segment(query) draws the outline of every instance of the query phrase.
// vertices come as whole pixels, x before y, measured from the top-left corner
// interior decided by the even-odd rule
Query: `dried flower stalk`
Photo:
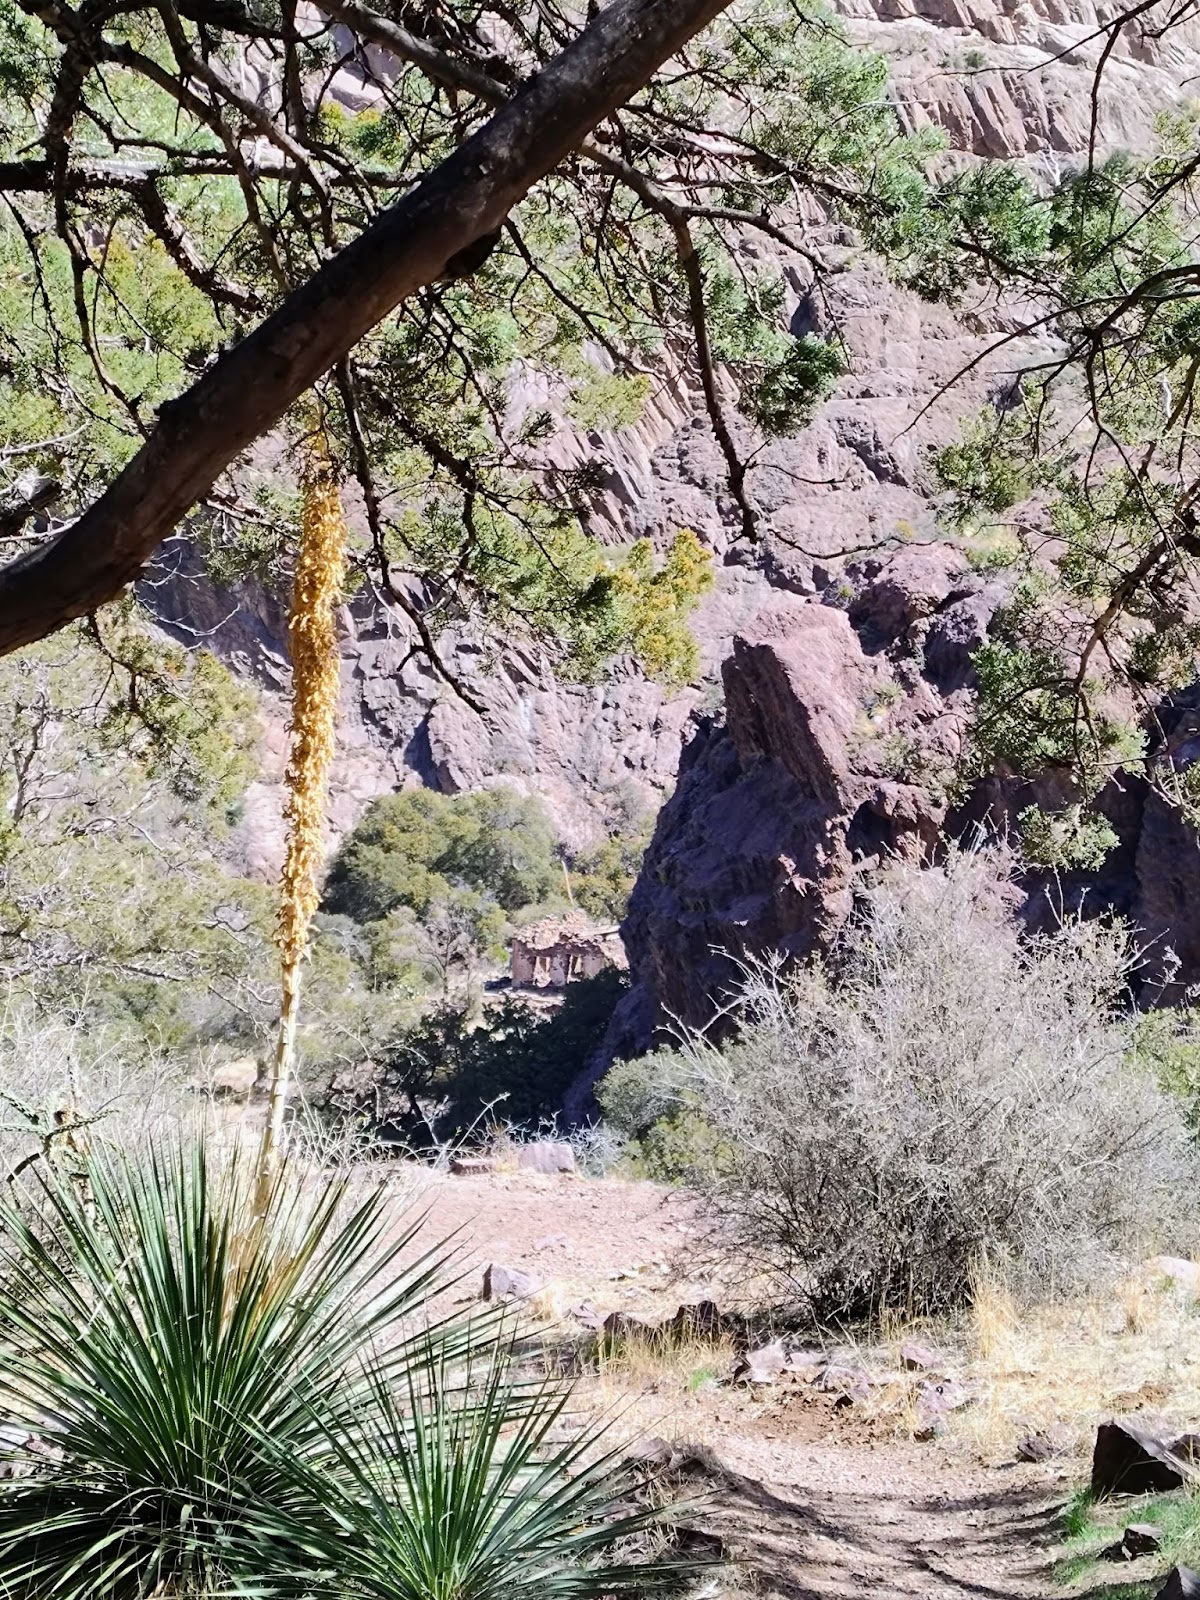
[[[328,776],[335,750],[335,733],[340,677],[335,613],[344,585],[347,545],[347,526],[334,473],[324,446],[312,448],[305,478],[300,544],[289,625],[293,683],[290,756],[285,779],[286,856],[282,872],[276,938],[281,958],[281,1011],[267,1121],[260,1157],[260,1190],[265,1196],[277,1174],[285,1108],[293,1072],[303,959],[308,949],[312,918],[319,902],[324,856],[324,827]]]

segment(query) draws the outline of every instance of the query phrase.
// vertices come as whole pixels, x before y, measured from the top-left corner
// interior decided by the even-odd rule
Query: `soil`
[[[721,1459],[730,1471],[726,1490],[714,1499],[707,1524],[726,1539],[732,1556],[744,1562],[756,1589],[795,1600],[809,1596],[829,1600],[867,1590],[879,1596],[952,1597],[958,1596],[1031,1597],[1052,1592],[1052,1555],[1063,1496],[1040,1469],[967,1469],[939,1457],[936,1447],[881,1443],[869,1448],[835,1441],[786,1442],[766,1452],[757,1441],[729,1433],[721,1440]]]
[[[687,1243],[694,1226],[694,1208],[679,1192],[646,1182],[500,1172],[481,1176],[453,1176],[435,1172],[422,1177],[413,1194],[413,1206],[427,1213],[429,1231],[442,1238],[454,1237],[463,1252],[467,1282],[481,1282],[484,1267],[490,1263],[522,1269],[552,1289],[560,1301],[588,1300],[603,1312],[621,1310],[646,1317],[673,1310],[680,1302],[704,1298],[713,1285],[686,1270]]]
[[[689,1525],[718,1537],[733,1563],[705,1593],[714,1596],[739,1591],[827,1600],[863,1594],[948,1600],[1026,1600],[1055,1593],[1055,1547],[1061,1537],[1059,1515],[1083,1463],[981,1465],[948,1439],[912,1442],[912,1417],[876,1397],[854,1404],[790,1381],[751,1390],[730,1384],[727,1347],[706,1364],[704,1350],[693,1350],[680,1362],[646,1360],[593,1381],[598,1405],[618,1404],[632,1434],[660,1436],[679,1450],[693,1445],[702,1460],[682,1483]],[[687,1251],[696,1220],[686,1197],[652,1184],[503,1173],[465,1177],[430,1175],[420,1181],[416,1198],[437,1234],[459,1233],[470,1266],[465,1281],[475,1295],[484,1264],[492,1261],[531,1273],[545,1286],[540,1305],[565,1306],[583,1298],[602,1314],[618,1309],[653,1317],[716,1292],[715,1285],[691,1274]]]

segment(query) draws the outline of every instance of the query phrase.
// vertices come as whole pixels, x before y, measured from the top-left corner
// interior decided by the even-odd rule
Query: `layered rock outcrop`
[[[724,669],[726,715],[703,726],[684,753],[677,790],[663,810],[623,927],[634,982],[613,1023],[603,1060],[646,1050],[665,1023],[708,1026],[737,986],[741,961],[773,950],[800,956],[829,949],[852,910],[861,876],[891,860],[934,861],[951,840],[1006,834],[1026,805],[1062,803],[1053,774],[1035,783],[994,775],[953,804],[950,778],[961,754],[973,696],[971,661],[1005,592],[999,583],[971,573],[959,550],[931,544],[853,565],[813,597],[778,597],[736,639]],[[1177,999],[1200,979],[1200,840],[1173,804],[1143,778],[1118,773],[1099,798],[1118,843],[1098,869],[1023,873],[1020,909],[1031,928],[1046,927],[1065,914],[1114,914],[1126,919],[1145,953],[1133,979],[1149,1002]],[[1156,762],[1176,772],[1200,758],[1200,692],[1197,687],[1158,710],[1162,736]],[[580,1081],[573,1109],[584,1106],[588,1081]]]
[[[711,1020],[723,994],[735,988],[740,957],[776,950],[801,955],[827,947],[851,912],[856,876],[888,855],[923,860],[936,852],[949,805],[946,782],[959,753],[971,697],[969,652],[982,641],[996,598],[949,545],[925,545],[853,567],[812,597],[778,596],[736,639],[723,669],[726,717],[703,726],[685,753],[676,790],[663,810],[623,927],[635,984],[614,1022],[610,1048],[619,1055],[645,1049],[665,1018],[700,1027]]]

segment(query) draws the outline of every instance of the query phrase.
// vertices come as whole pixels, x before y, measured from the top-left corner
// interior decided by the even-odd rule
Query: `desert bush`
[[[1002,862],[977,854],[955,856],[943,871],[894,868],[866,893],[861,913],[831,960],[789,973],[776,961],[749,965],[735,1003],[736,1037],[720,1049],[695,1035],[681,1049],[615,1068],[600,1087],[600,1102],[625,1131],[661,1152],[684,1154],[676,1173],[708,1195],[712,1244],[728,1262],[797,1296],[822,1320],[874,1314],[888,1308],[934,1313],[966,1303],[979,1253],[1006,1257],[1015,1281],[1043,1287],[1086,1280],[1107,1257],[1194,1242],[1198,1168],[1180,1106],[1129,1052],[1134,1022],[1123,1011],[1132,952],[1120,929],[1071,922],[1049,936],[1023,940],[1010,914]]]
[[[187,1092],[182,1064],[164,1053],[132,1048],[121,1030],[49,1021],[26,996],[11,996],[0,1008],[0,1198],[12,1178],[37,1161],[73,1163],[78,1152],[96,1138],[105,1138],[130,1150],[148,1148],[159,1136],[169,1136],[185,1122],[198,1124],[207,1108],[199,1096]]]
[[[424,789],[409,790],[376,800],[340,848],[331,867],[325,893],[325,909],[364,922],[374,922],[403,906],[420,915],[455,888],[472,890],[511,912],[546,899],[562,884],[554,832],[539,801],[502,785],[478,792],[448,796]]]
[[[1132,1040],[1132,1060],[1147,1066],[1154,1072],[1163,1088],[1179,1100],[1194,1134],[1200,1138],[1200,1010],[1193,1004],[1182,1008],[1151,1011],[1139,1018]]]
[[[141,1163],[111,1149],[89,1153],[69,1175],[47,1164],[33,1168],[23,1193],[0,1204],[0,1587],[13,1600],[142,1600],[149,1595],[287,1594],[496,1600],[526,1593],[585,1600],[662,1583],[673,1574],[621,1556],[622,1541],[647,1534],[659,1515],[620,1504],[630,1486],[601,1430],[586,1423],[561,1439],[568,1390],[520,1377],[511,1329],[494,1313],[465,1317],[437,1308],[452,1258],[445,1248],[422,1249],[414,1222],[399,1226],[383,1187],[362,1188],[348,1174],[331,1184],[284,1171],[264,1212],[253,1202],[253,1174],[181,1140]]]

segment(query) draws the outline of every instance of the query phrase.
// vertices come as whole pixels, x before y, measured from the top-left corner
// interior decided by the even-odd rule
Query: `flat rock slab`
[[[540,1292],[544,1286],[535,1276],[522,1270],[493,1263],[485,1269],[481,1296],[486,1300],[511,1299],[518,1300],[530,1298]]]
[[[573,1147],[565,1141],[540,1141],[517,1146],[516,1157],[518,1169],[549,1176],[576,1173],[576,1161]]]
[[[484,1156],[457,1156],[450,1160],[450,1172],[457,1176],[479,1176],[495,1173],[500,1170],[500,1163],[497,1158]]]
[[[1068,1454],[1071,1448],[1070,1436],[1064,1429],[1053,1428],[1049,1430],[1034,1432],[1023,1437],[1016,1446],[1016,1460],[1027,1463],[1043,1463]]]
[[[933,1347],[918,1340],[905,1340],[900,1349],[900,1365],[903,1370],[911,1372],[930,1372],[945,1365],[943,1358]]]
[[[1162,1542],[1162,1530],[1154,1523],[1139,1523],[1126,1526],[1120,1539],[1100,1553],[1104,1559],[1111,1561],[1131,1561],[1158,1551]]]
[[[776,1340],[762,1346],[747,1351],[736,1360],[731,1376],[734,1383],[767,1384],[776,1382],[785,1370],[787,1359],[787,1350],[782,1340]]]

